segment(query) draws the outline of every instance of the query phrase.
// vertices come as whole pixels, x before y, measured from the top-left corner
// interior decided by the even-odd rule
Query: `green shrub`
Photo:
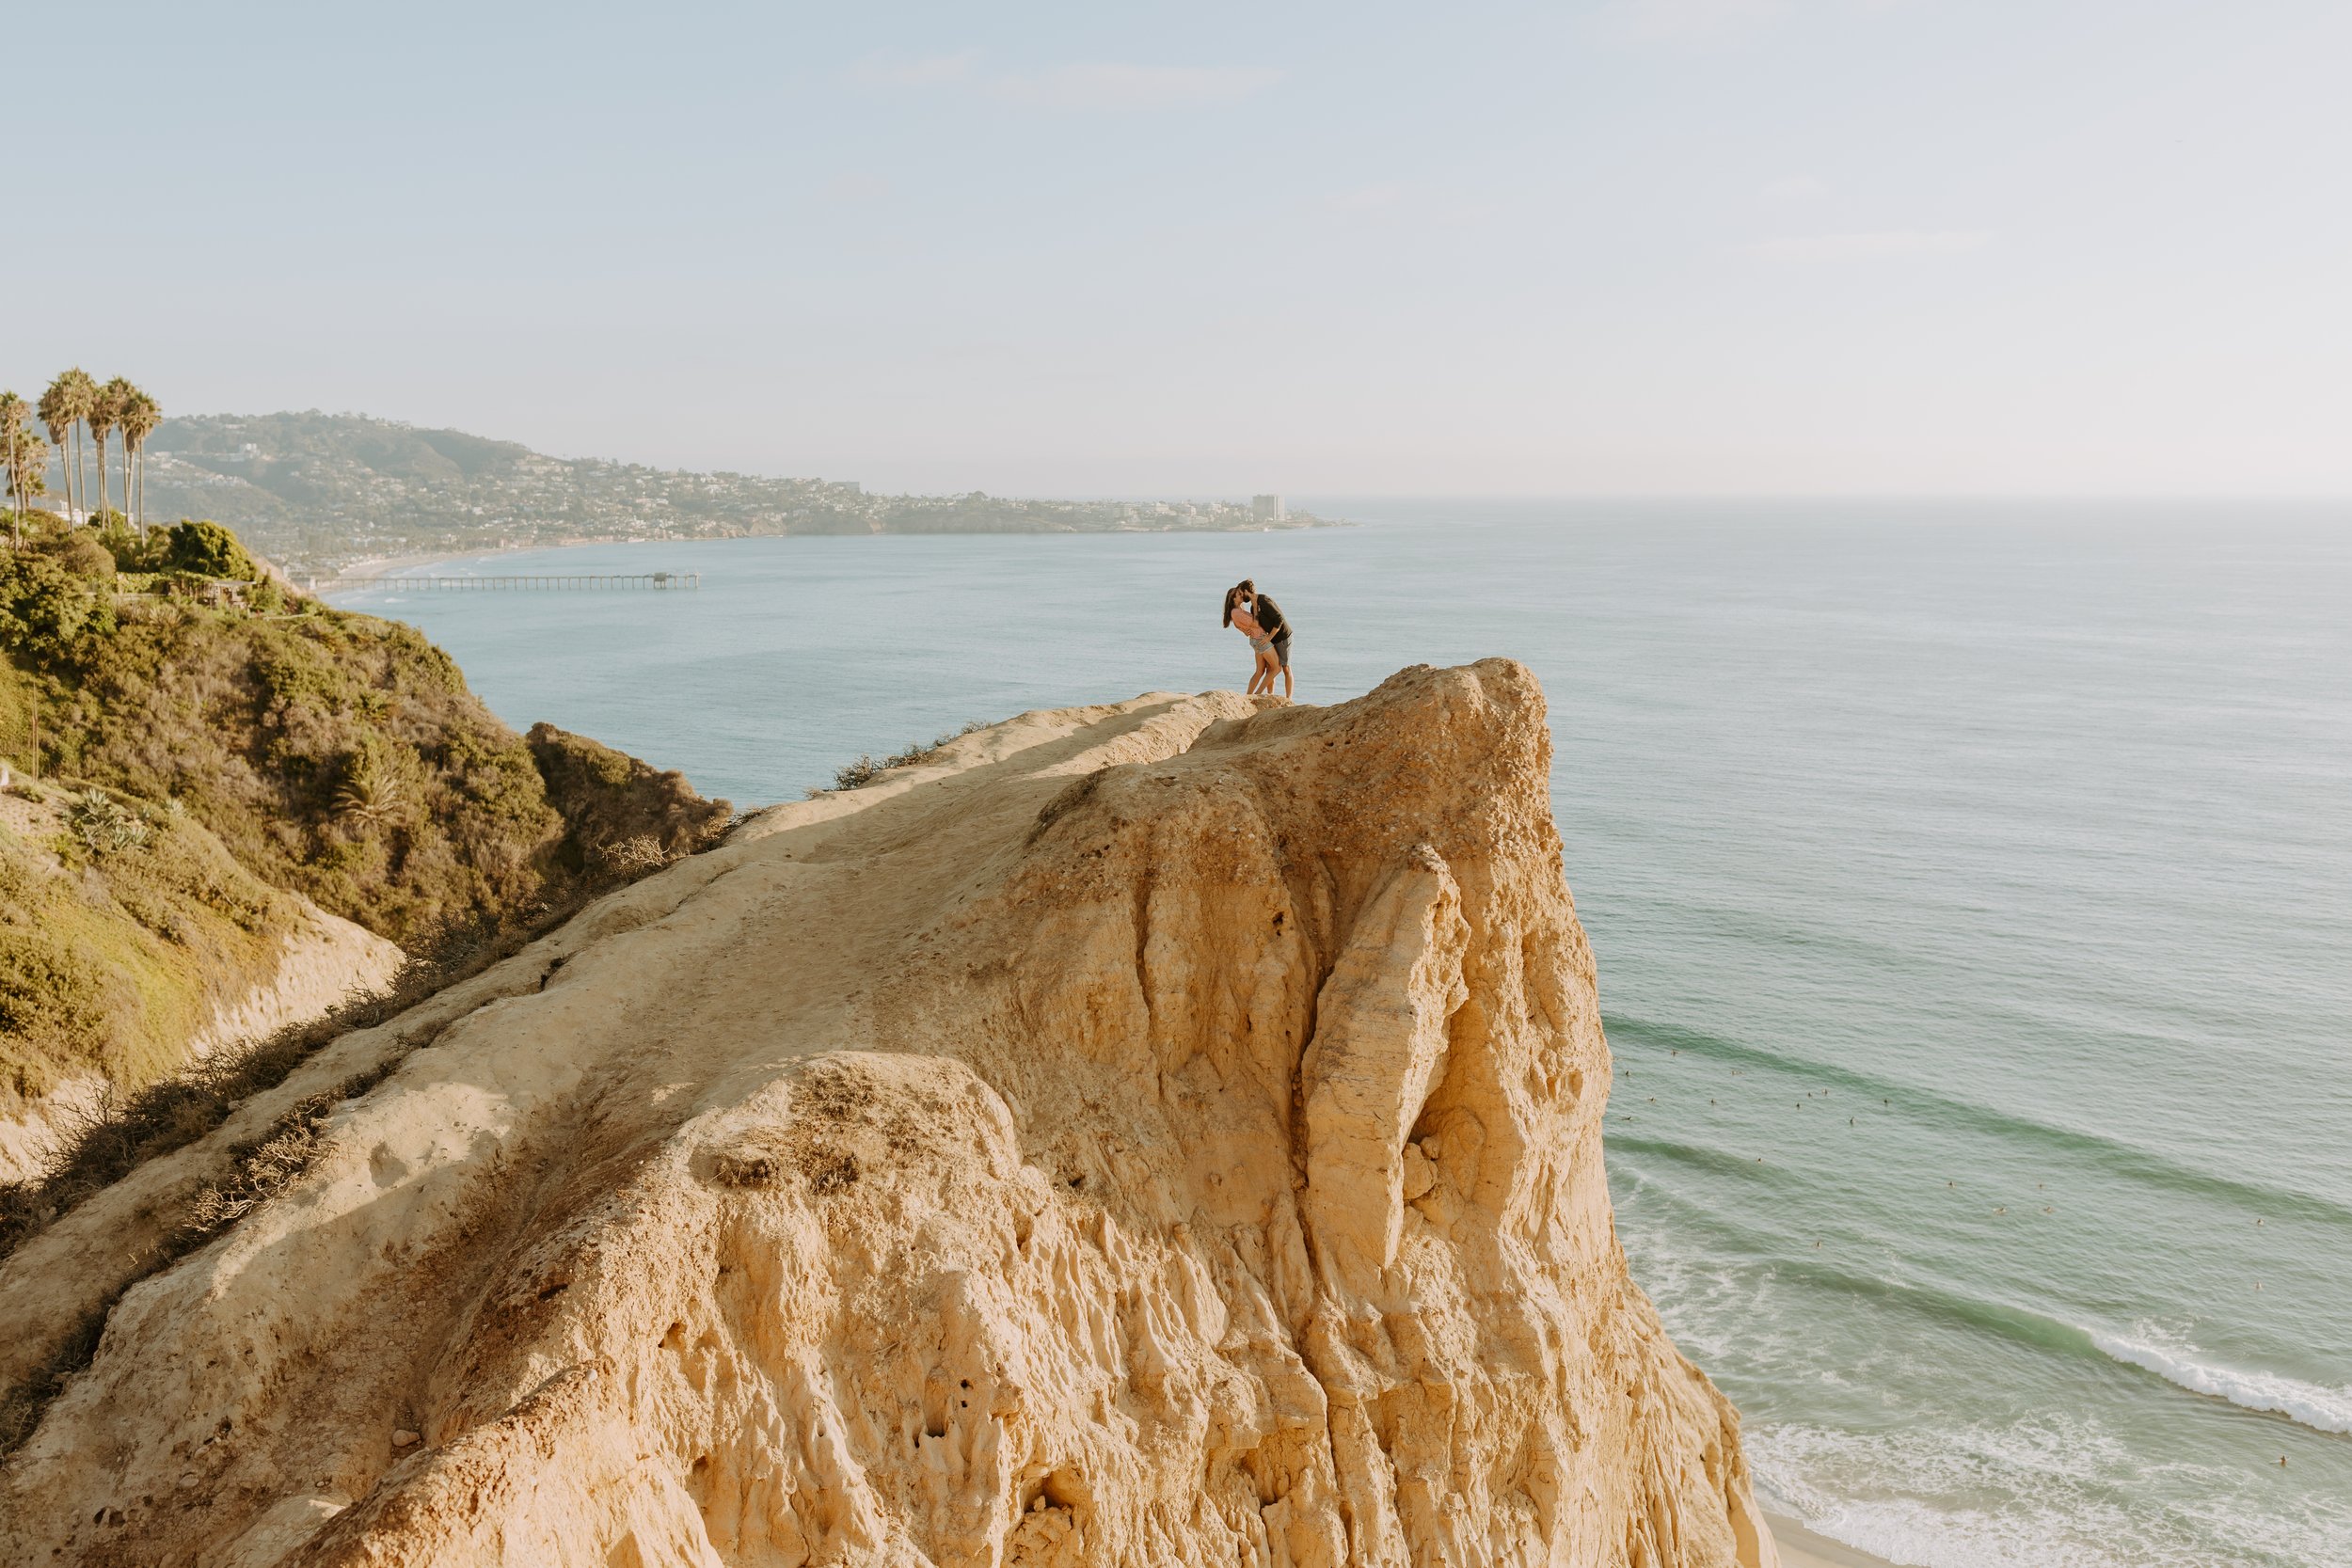
[[[446,658],[412,631],[324,607],[296,617],[252,618],[175,601],[131,601],[114,635],[83,642],[84,657],[65,674],[43,732],[51,768],[150,801],[175,796],[256,875],[407,946],[450,922],[527,909],[547,898],[565,830],[525,746],[466,691]]]
[[[39,550],[73,577],[90,579],[110,588],[117,574],[116,558],[86,531],[53,537],[42,542]]]
[[[295,892],[406,947],[455,922],[501,919],[555,899],[564,883],[606,880],[613,870],[593,851],[649,835],[671,856],[698,847],[728,819],[725,804],[702,801],[684,781],[579,738],[537,749],[501,723],[469,690],[453,661],[414,629],[302,599],[300,615],[243,615],[179,598],[116,600],[41,555],[8,562],[0,580],[0,646],[18,672],[41,670],[43,769],[139,802],[175,799],[261,881]],[[250,571],[251,560],[217,524],[184,522],[168,533],[172,580],[210,584],[187,564]],[[125,863],[146,858],[112,847],[118,835],[94,806],[61,833],[76,855]],[[0,742],[30,728],[23,673],[0,681]],[[136,560],[142,541],[119,530],[125,555]],[[255,604],[275,585],[253,576]]]
[[[24,766],[36,763],[33,753],[37,715],[42,693],[35,678],[17,670],[8,659],[0,657],[0,757],[13,758]]]
[[[255,581],[264,575],[230,530],[210,520],[184,520],[170,529],[165,560],[171,568],[207,578]]]
[[[528,733],[529,754],[545,783],[548,797],[570,827],[562,854],[563,864],[596,874],[638,875],[706,847],[725,830],[733,816],[729,802],[700,799],[680,772],[661,772],[628,754],[542,721]]]
[[[114,560],[119,572],[160,573],[168,566],[169,536],[168,531],[155,530],[136,531],[119,519],[119,515],[109,515],[118,517],[116,522],[96,531],[95,540]],[[81,537],[93,537],[89,532],[84,532]]]
[[[85,1060],[106,1048],[109,1022],[104,974],[57,929],[0,927],[0,1037],[10,1048],[0,1053],[0,1074],[6,1075],[5,1086],[17,1095],[40,1094],[55,1086],[60,1076],[60,1061]]]
[[[111,633],[116,626],[111,597],[100,593],[88,579],[76,577],[53,559],[40,554],[20,553],[0,558],[0,651],[19,655],[37,668],[53,669],[76,661],[87,639]]]

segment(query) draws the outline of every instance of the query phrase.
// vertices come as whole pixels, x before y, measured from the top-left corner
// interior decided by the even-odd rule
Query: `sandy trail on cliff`
[[[333,1113],[307,1174],[215,1243],[128,1291],[97,1354],[0,1476],[9,1560],[267,1563],[1622,1563],[1633,1568],[1772,1563],[1728,1405],[1674,1353],[1617,1255],[1598,1152],[1607,1069],[1587,952],[1560,876],[1539,692],[1519,667],[1496,660],[1462,671],[1408,671],[1355,705],[1305,710],[1215,692],[1026,715],[961,739],[869,788],[762,813],[720,847],[616,895],[482,979],[338,1047],[322,1075],[394,1063],[389,1077]],[[151,1194],[128,1182],[0,1268],[0,1311],[62,1299]],[[248,1117],[145,1180],[183,1180],[253,1130]]]

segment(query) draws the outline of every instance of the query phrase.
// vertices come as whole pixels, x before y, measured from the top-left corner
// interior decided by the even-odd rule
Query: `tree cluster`
[[[134,532],[118,517],[104,530],[72,530],[44,515],[36,515],[31,531],[17,550],[0,552],[0,657],[12,657],[30,668],[53,672],[74,668],[90,655],[90,639],[110,636],[117,628],[115,590],[118,570],[146,574],[167,594],[194,595],[205,583],[230,580],[253,584],[246,604],[255,610],[282,607],[283,595],[230,531],[208,520],[184,520],[170,528]]]
[[[11,543],[22,548],[24,516],[34,497],[46,491],[45,475],[53,447],[63,463],[69,527],[78,517],[102,526],[115,516],[107,473],[110,439],[119,439],[123,518],[131,529],[142,527],[145,486],[144,443],[163,419],[159,402],[121,376],[101,383],[77,366],[56,376],[36,405],[13,391],[0,392],[0,470],[5,470],[14,511]],[[88,468],[83,449],[85,433],[95,447],[99,506],[93,513],[88,506]],[[31,427],[35,413],[47,433],[46,440]]]

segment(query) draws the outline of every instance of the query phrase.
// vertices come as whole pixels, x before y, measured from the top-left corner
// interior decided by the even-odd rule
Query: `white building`
[[[1279,495],[1270,494],[1266,495],[1254,495],[1251,499],[1251,513],[1254,519],[1263,522],[1272,522],[1284,520],[1284,499]]]

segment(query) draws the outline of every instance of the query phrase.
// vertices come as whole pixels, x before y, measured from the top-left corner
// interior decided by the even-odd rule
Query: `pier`
[[[654,572],[635,574],[543,574],[444,576],[433,575],[384,575],[335,579],[325,585],[325,591],[335,592],[359,588],[403,587],[433,592],[520,590],[585,591],[628,590],[699,591],[700,573]]]

